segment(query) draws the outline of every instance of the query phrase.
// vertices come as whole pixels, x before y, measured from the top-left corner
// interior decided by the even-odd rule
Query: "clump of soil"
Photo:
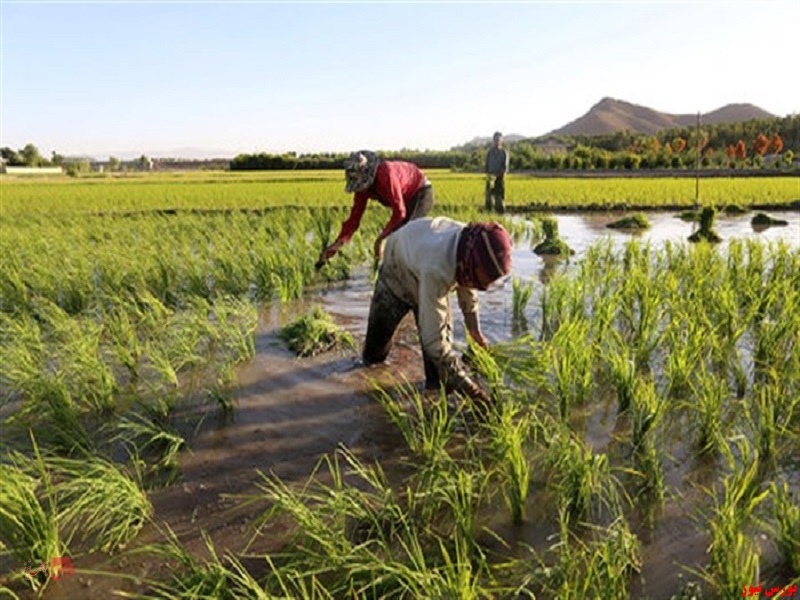
[[[772,226],[788,226],[788,221],[771,217],[765,213],[759,212],[752,218],[751,223],[754,228],[764,228]]]
[[[705,207],[700,214],[700,227],[698,231],[689,236],[688,240],[691,242],[707,241],[713,243],[721,242],[722,238],[713,230],[713,226],[715,217],[715,209],[711,207]]]
[[[338,327],[333,321],[330,315],[317,305],[310,313],[295,320],[280,330],[278,335],[300,357],[314,356],[321,353],[336,349],[356,349],[356,344],[350,333]]]
[[[532,251],[538,255],[570,255],[576,253],[559,237],[557,221],[552,218],[545,218],[542,222],[543,230],[545,234],[545,239],[535,247]]]
[[[643,230],[649,228],[650,224],[646,217],[640,213],[639,213],[623,218],[608,224],[607,227],[615,229],[624,229]]]

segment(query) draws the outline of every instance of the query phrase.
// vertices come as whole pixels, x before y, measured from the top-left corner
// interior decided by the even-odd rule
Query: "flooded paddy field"
[[[372,274],[363,267],[354,267],[346,280],[305,288],[302,298],[266,305],[257,316],[252,357],[236,365],[228,412],[209,404],[178,406],[175,420],[189,447],[178,455],[175,480],[149,492],[153,515],[121,552],[72,554],[77,576],[49,582],[43,596],[50,598],[108,598],[117,590],[154,595],[147,581],[165,581],[186,571],[175,558],[128,551],[166,539],[168,526],[188,552],[206,561],[211,543],[222,560],[229,552],[257,580],[275,572],[263,556],[276,556],[297,542],[298,512],[289,511],[263,522],[264,513],[276,503],[275,486],[264,488],[265,477],[275,477],[293,489],[301,489],[323,457],[346,448],[361,465],[379,464],[395,497],[386,505],[408,507],[407,486],[450,488],[449,470],[420,479],[423,465],[450,457],[470,483],[470,531],[462,531],[453,499],[429,506],[421,499],[419,511],[434,515],[434,533],[419,530],[419,538],[462,540],[470,559],[456,561],[464,588],[448,597],[495,596],[672,598],[702,588],[708,598],[732,596],[720,562],[708,548],[722,549],[724,539],[736,540],[738,556],[744,585],[785,587],[796,584],[798,573],[784,561],[778,531],[760,525],[760,521],[774,523],[779,484],[787,485],[789,505],[797,506],[800,486],[799,408],[790,396],[800,391],[796,372],[798,349],[796,320],[780,321],[783,312],[797,309],[800,212],[770,211],[771,216],[789,221],[787,226],[754,231],[749,216],[717,216],[716,229],[724,241],[715,249],[664,255],[665,244],[689,249],[686,239],[697,227],[668,213],[647,213],[652,228],[636,234],[608,230],[616,214],[555,214],[560,235],[576,252],[569,260],[539,257],[531,251],[533,240],[522,235],[515,245],[513,277],[532,286],[529,300],[519,309],[512,279],[481,295],[481,327],[496,350],[491,356],[504,375],[500,388],[480,366],[475,367],[501,401],[519,410],[509,422],[525,422],[529,436],[521,444],[530,472],[519,523],[512,519],[505,490],[504,459],[488,448],[501,429],[485,430],[455,398],[447,398],[448,437],[434,454],[411,450],[408,438],[374,391],[376,385],[387,389],[400,407],[413,413],[415,389],[434,422],[438,395],[424,392],[421,354],[412,318],[404,320],[387,363],[365,369],[356,350],[328,353],[298,360],[277,336],[279,328],[318,305],[362,345],[372,288]],[[768,298],[770,275],[784,269],[782,298],[765,301],[760,328],[748,326],[724,349],[702,341],[716,336],[725,319],[699,326],[699,342],[690,337],[664,341],[696,326],[690,321],[673,329],[668,324],[687,318],[687,313],[667,314],[669,304],[654,298],[652,326],[646,322],[645,289],[669,289],[681,308],[700,310],[704,297],[686,299],[679,291],[688,279],[662,280],[670,265],[691,264],[699,288],[715,303],[732,299],[710,295],[722,279],[699,280],[703,270],[716,273],[731,285],[731,255],[742,255],[741,280],[755,276],[744,267],[763,259],[761,292]],[[605,283],[623,299],[630,284],[630,313],[617,309],[604,338],[592,318],[604,304],[590,292]],[[727,491],[739,486],[752,505],[731,504],[741,518],[732,525],[721,521]],[[634,365],[628,376],[634,406],[620,410],[624,368],[611,360],[613,354]],[[584,589],[569,586],[567,559],[589,574]],[[582,471],[586,505],[577,508],[568,486]],[[768,403],[777,412],[767,424],[776,432],[770,443],[759,424]],[[468,348],[459,313],[453,300],[456,346]],[[672,348],[698,346],[677,366],[668,360]],[[637,430],[636,419],[649,414],[659,425],[649,432]],[[20,571],[16,557],[0,558],[0,572]],[[765,327],[774,327],[775,348],[757,336]],[[394,597],[413,597],[411,582],[397,586]],[[483,568],[506,561],[519,561],[489,576]],[[329,486],[337,479],[324,465],[316,473]],[[16,581],[9,584],[20,597],[35,596]],[[369,488],[350,465],[354,489]],[[636,404],[637,396],[655,401],[653,412]],[[597,346],[588,359],[577,351],[581,344]],[[659,483],[656,491],[641,485],[646,474]],[[580,560],[583,555],[604,557],[602,566]],[[339,572],[322,574],[320,582],[333,585]],[[638,549],[602,545],[613,538]],[[618,323],[619,341],[610,343],[612,323]],[[749,314],[750,304],[741,301],[735,314]],[[573,338],[559,338],[559,330],[580,332]],[[493,493],[477,488],[484,475]],[[559,449],[571,454],[573,463],[559,459]],[[635,451],[631,441],[636,430],[642,437]],[[685,376],[684,386],[671,388],[679,375]],[[441,556],[430,567],[439,577]],[[583,388],[574,384],[581,374],[588,378]],[[369,577],[377,579],[380,569],[372,564]],[[757,561],[756,579],[746,570]],[[374,588],[362,597],[382,597]],[[728,538],[714,536],[726,526]],[[709,306],[708,319],[720,316]],[[705,401],[721,395],[717,406]]]

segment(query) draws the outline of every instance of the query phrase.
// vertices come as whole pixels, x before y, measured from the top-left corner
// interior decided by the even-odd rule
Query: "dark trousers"
[[[388,355],[393,343],[394,335],[401,321],[409,311],[413,311],[418,326],[418,312],[416,307],[403,301],[394,294],[385,283],[381,272],[378,276],[370,307],[366,338],[362,356],[366,365],[383,362]],[[427,355],[423,347],[423,355],[426,383],[427,388],[438,388],[440,383],[438,366]]]
[[[485,206],[487,211],[491,211],[493,208],[492,200],[494,197],[494,209],[497,213],[504,214],[504,208],[505,189],[504,180],[504,174],[494,176],[494,183],[492,186],[491,177],[493,176],[488,176],[486,181],[485,196]]]
[[[406,216],[401,225],[401,226],[412,220],[424,217],[429,213],[433,205],[435,197],[432,186],[426,185],[419,190],[411,200],[407,208]]]

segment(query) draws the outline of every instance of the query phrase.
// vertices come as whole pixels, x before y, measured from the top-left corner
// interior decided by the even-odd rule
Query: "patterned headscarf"
[[[352,153],[344,162],[346,182],[345,192],[349,193],[358,192],[368,189],[372,184],[375,178],[375,174],[378,164],[377,156],[373,152],[364,150]]]
[[[482,267],[486,273],[493,281],[511,272],[511,255],[512,245],[509,233],[498,223],[472,223],[464,228],[460,236],[457,248],[457,256],[456,279],[459,284],[466,287],[479,288],[479,283],[475,276],[475,272],[478,267]]]

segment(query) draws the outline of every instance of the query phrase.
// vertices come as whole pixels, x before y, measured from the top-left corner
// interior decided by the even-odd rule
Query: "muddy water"
[[[242,507],[240,495],[257,494],[258,471],[276,474],[286,481],[305,481],[319,458],[343,444],[367,461],[379,460],[389,473],[399,473],[399,461],[407,454],[401,437],[368,395],[371,379],[388,384],[396,376],[404,375],[419,385],[425,377],[412,317],[407,317],[398,333],[395,346],[386,364],[368,368],[361,367],[356,350],[297,361],[276,337],[276,330],[317,303],[332,314],[337,324],[349,330],[360,345],[364,337],[372,287],[368,272],[360,270],[345,284],[310,291],[306,300],[263,312],[256,341],[257,357],[240,369],[237,408],[231,420],[221,420],[212,412],[203,422],[181,461],[181,479],[175,484],[152,495],[156,523],[168,523],[188,549],[201,555],[205,552],[200,530],[208,531],[221,556],[226,549],[238,555],[246,549],[253,520],[264,508],[263,502]],[[680,589],[682,565],[703,565],[707,541],[690,517],[700,499],[683,480],[701,481],[714,472],[713,465],[698,463],[679,449],[664,471],[667,484],[688,493],[684,501],[671,501],[653,529],[633,525],[642,542],[643,584],[637,581],[634,597],[668,598]],[[547,262],[531,252],[529,243],[519,244],[514,253],[514,275],[537,282],[528,310],[529,323],[536,322],[540,283],[552,270],[569,269],[595,241],[607,238],[619,248],[634,235],[605,228],[618,214],[557,215],[560,234],[577,253],[570,264]],[[529,499],[529,523],[521,528],[510,528],[506,514],[490,517],[489,525],[506,539],[546,548],[546,536],[555,531],[555,515],[542,514],[542,491],[534,491]],[[716,229],[724,239],[752,237],[764,240],[782,240],[800,246],[800,212],[775,213],[771,215],[790,221],[789,227],[775,227],[759,233],[750,226],[749,217],[718,217]],[[481,325],[490,343],[511,338],[511,281],[504,285],[481,294]],[[132,583],[97,575],[85,575],[51,584],[48,598],[106,598],[113,589],[135,589]],[[164,578],[168,575],[157,561],[148,559],[83,557],[91,569],[128,576]],[[665,214],[647,214],[653,228],[635,236],[658,246],[665,240],[680,242],[693,232],[694,225]],[[602,408],[586,419],[586,435],[597,451],[613,453],[616,410]],[[269,551],[280,547],[283,532],[279,527],[259,539],[252,551]],[[154,527],[146,527],[136,544],[161,539]],[[464,332],[454,300],[456,343],[464,345]]]

